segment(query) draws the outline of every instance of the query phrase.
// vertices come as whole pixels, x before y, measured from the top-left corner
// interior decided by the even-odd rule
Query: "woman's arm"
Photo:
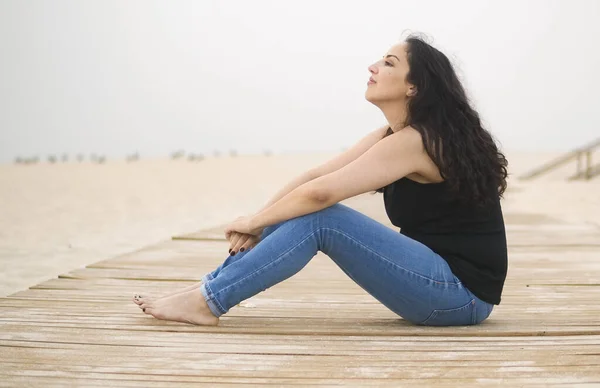
[[[319,177],[315,170],[310,170],[305,172],[298,176],[288,183],[271,198],[260,210],[255,213],[258,214],[277,202],[295,189],[310,181]]]
[[[355,145],[351,147],[347,150],[321,165],[302,174],[287,184],[256,213],[257,214],[270,207],[295,189],[310,181],[338,170],[359,157],[381,139],[389,126],[385,125],[369,133],[358,141]]]
[[[426,156],[420,134],[414,129],[408,127],[390,136],[386,137],[358,158],[340,169],[315,179],[300,186],[290,192],[273,205],[249,218],[247,222],[247,228],[251,230],[260,230],[270,225],[318,211],[333,205],[345,199],[383,187],[413,172],[418,171],[424,162]]]

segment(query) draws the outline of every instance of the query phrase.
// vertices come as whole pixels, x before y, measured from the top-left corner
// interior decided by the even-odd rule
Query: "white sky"
[[[17,156],[40,156],[44,161],[49,154],[98,153],[120,158],[137,150],[142,157],[167,155],[176,149],[206,153],[236,149],[240,153],[275,151],[339,150],[386,122],[380,111],[364,99],[369,66],[410,31],[424,32],[453,60],[483,121],[505,150],[567,150],[600,136],[599,104],[600,76],[600,1],[398,1],[258,1],[109,1],[54,1],[0,0],[0,162],[10,162]]]

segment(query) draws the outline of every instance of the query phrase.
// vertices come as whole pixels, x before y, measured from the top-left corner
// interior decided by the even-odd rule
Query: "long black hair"
[[[464,89],[450,61],[445,55],[416,35],[411,35],[406,39],[409,70],[405,80],[416,87],[416,94],[407,100],[407,116],[403,127],[410,126],[421,134],[426,152],[436,165],[449,188],[460,200],[482,206],[502,196],[506,188],[507,167],[508,163],[503,153],[499,151],[491,134],[483,128],[478,113],[471,107]],[[382,188],[375,192],[384,192]],[[392,133],[389,129],[386,136]]]

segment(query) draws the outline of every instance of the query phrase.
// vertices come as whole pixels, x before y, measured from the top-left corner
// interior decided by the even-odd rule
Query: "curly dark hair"
[[[448,57],[426,42],[420,36],[412,34],[406,38],[409,69],[406,80],[416,87],[417,94],[407,101],[407,116],[403,127],[410,126],[421,134],[426,152],[438,167],[451,192],[455,193],[460,200],[482,206],[493,201],[502,196],[506,188],[507,168],[508,163],[503,153],[499,151],[491,134],[483,128],[478,113],[471,107],[464,89]],[[388,129],[386,136],[394,133]],[[384,192],[382,188],[375,192]]]

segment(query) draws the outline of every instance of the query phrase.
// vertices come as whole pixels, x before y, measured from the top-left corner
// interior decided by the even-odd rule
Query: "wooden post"
[[[582,165],[582,152],[578,152],[577,155],[576,176],[575,174],[576,179],[581,177],[582,175],[581,171]]]
[[[587,150],[586,155],[586,164],[585,175],[585,179],[588,180],[591,178],[592,160],[592,154],[591,150]]]

